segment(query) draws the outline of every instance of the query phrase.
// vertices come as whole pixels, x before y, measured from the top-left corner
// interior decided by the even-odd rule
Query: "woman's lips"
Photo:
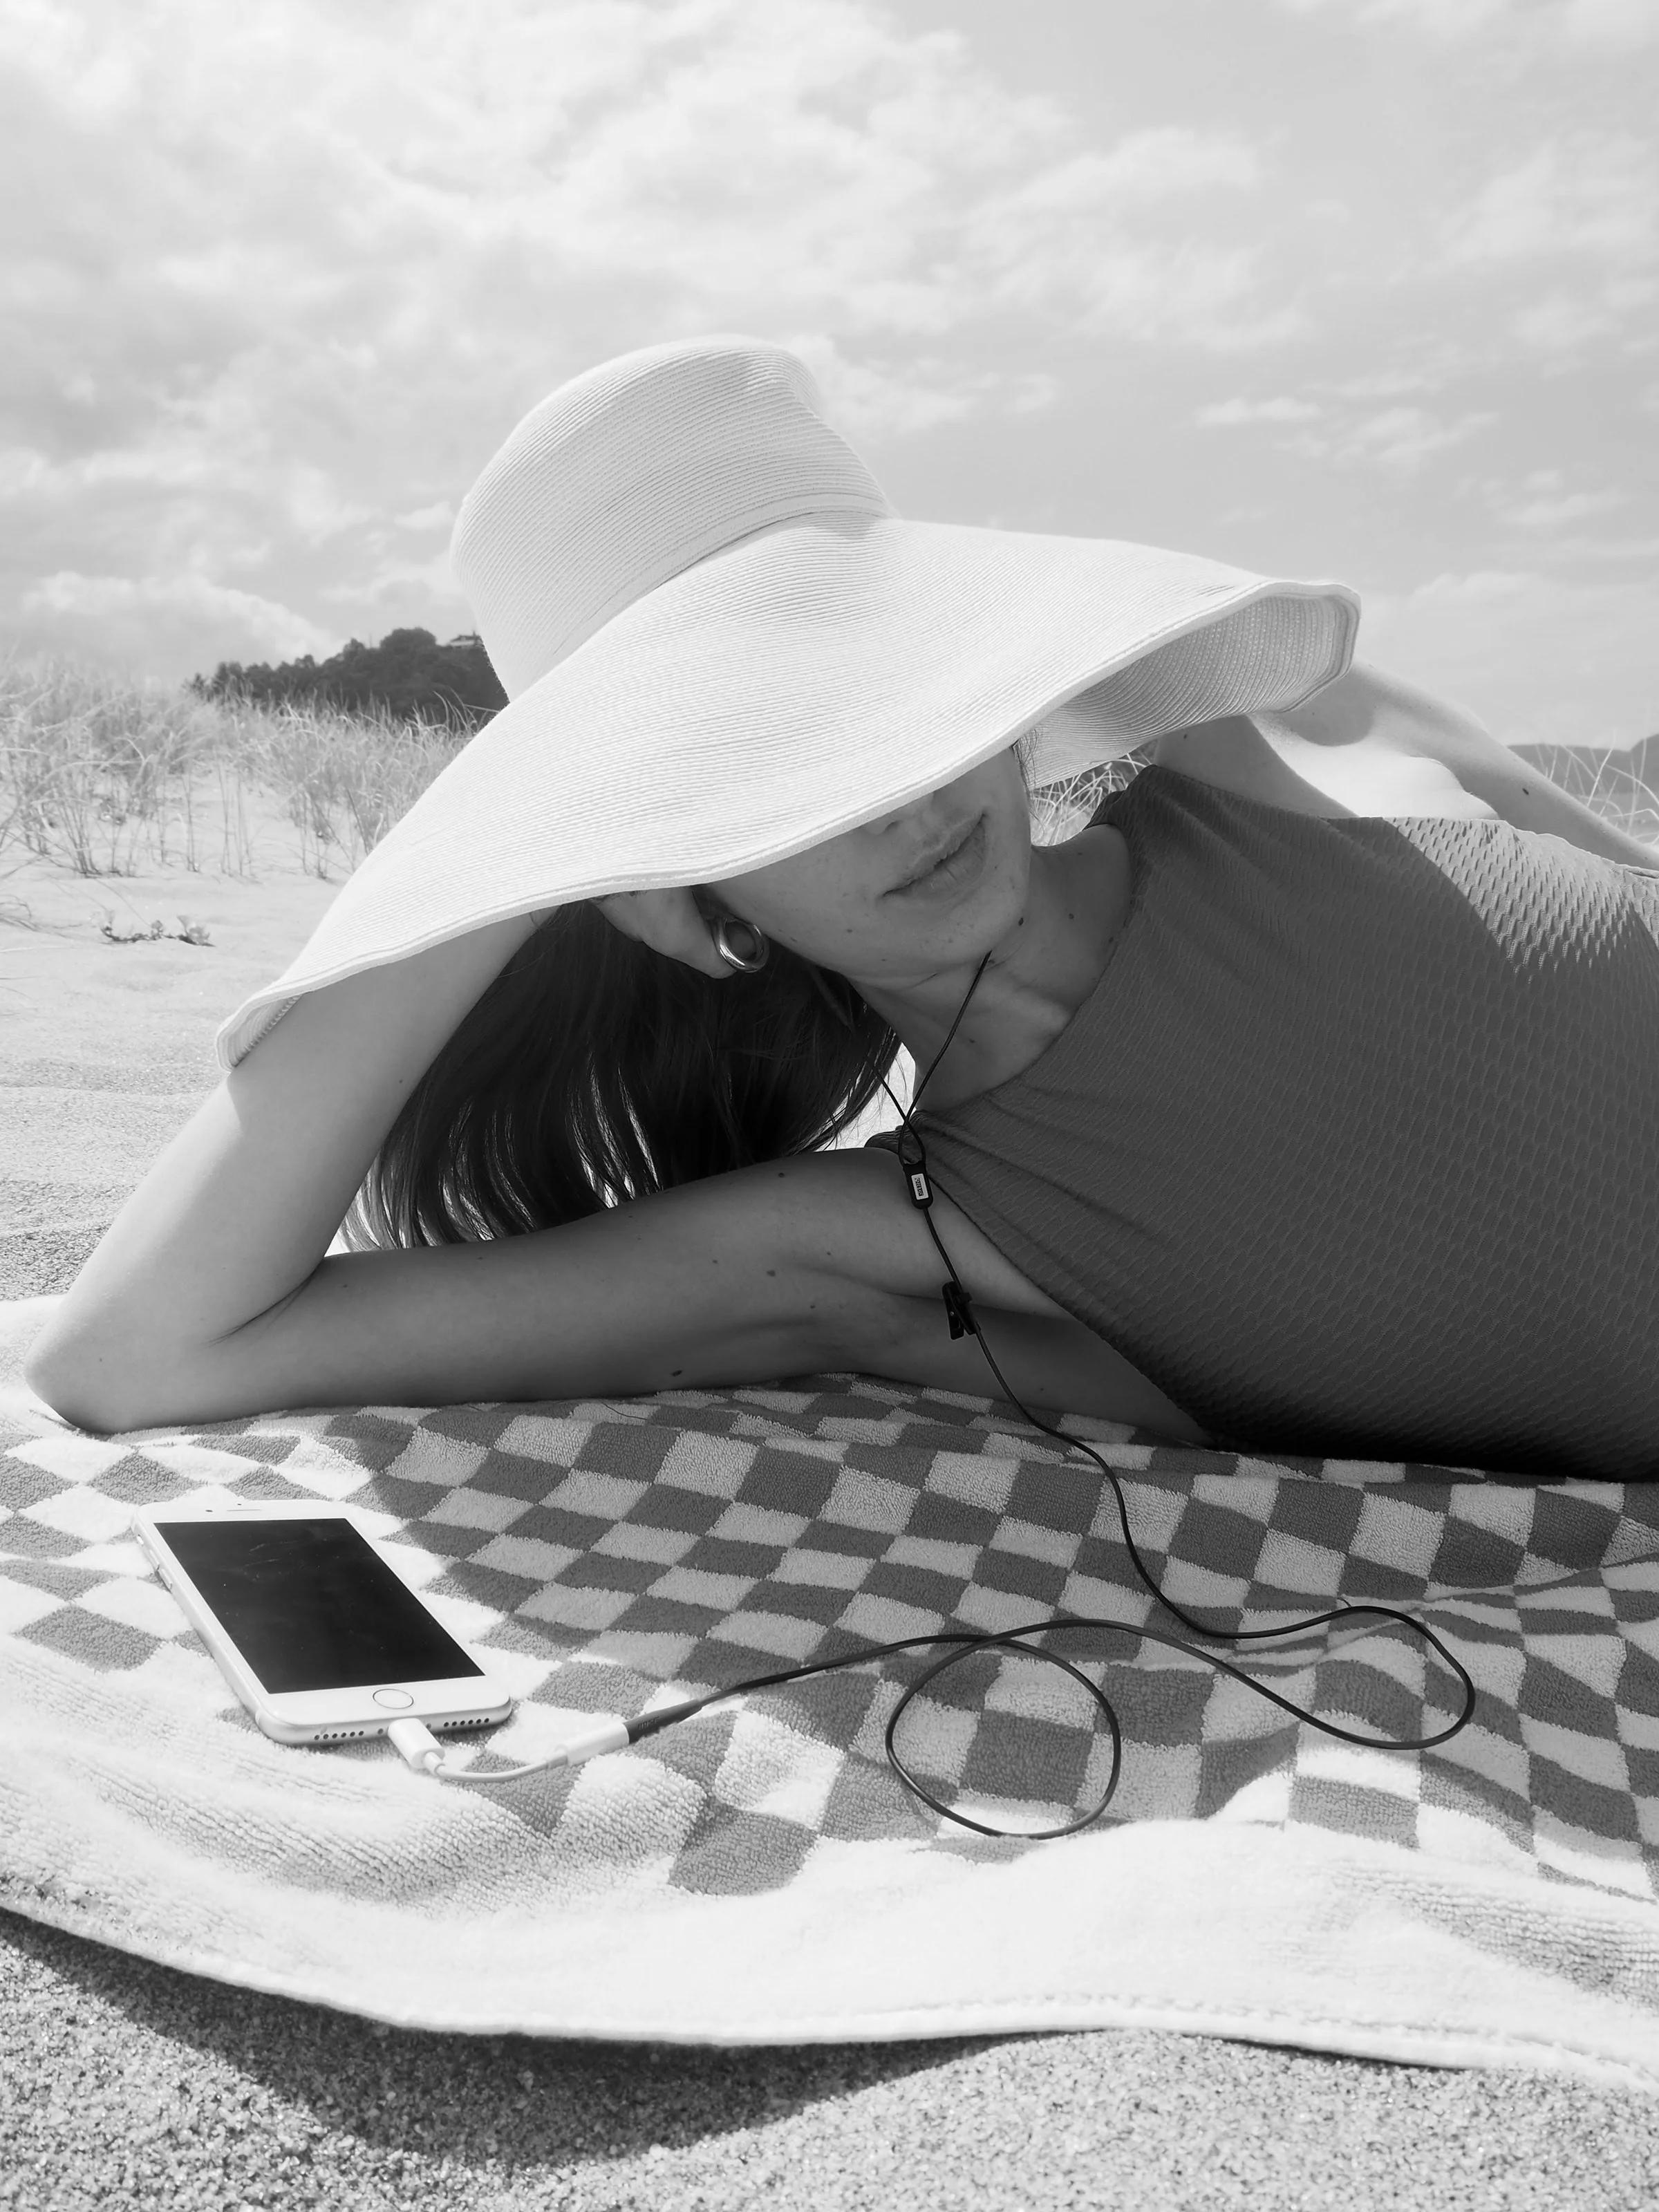
[[[958,843],[921,876],[896,888],[896,896],[912,896],[956,884],[974,871],[984,855],[986,817],[981,814]]]

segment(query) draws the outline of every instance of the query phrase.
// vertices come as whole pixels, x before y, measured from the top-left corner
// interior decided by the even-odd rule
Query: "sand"
[[[1133,2033],[725,2053],[388,2032],[349,2016],[214,1984],[0,1913],[0,2203],[27,2212],[80,2212],[82,2207],[396,2206],[513,2212],[520,2206],[899,2212],[910,2206],[1037,2212],[1054,2207],[1341,2207],[1341,2212],[1466,2212],[1468,2208],[1630,2212],[1659,2200],[1655,2104],[1521,2075],[1399,2068],[1188,2037]],[[0,1296],[62,1290],[158,1150],[216,1080],[212,1033],[244,994],[279,973],[338,888],[302,872],[296,834],[273,805],[260,815],[255,880],[174,870],[94,881],[9,853],[0,871]],[[111,943],[100,926],[179,928],[183,914],[212,940]]]
[[[130,876],[88,878],[10,849],[0,880],[0,1297],[66,1288],[84,1257],[155,1155],[217,1081],[214,1031],[244,994],[273,978],[301,946],[340,886],[301,872],[298,836],[276,801],[255,807],[255,879],[172,868]],[[101,933],[106,921],[118,932],[146,931],[157,921],[173,935],[117,944]],[[185,920],[207,933],[208,944],[181,941]]]

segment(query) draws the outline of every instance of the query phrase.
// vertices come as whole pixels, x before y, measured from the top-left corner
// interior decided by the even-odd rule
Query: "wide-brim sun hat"
[[[562,385],[524,418],[485,468],[459,512],[452,548],[455,571],[509,702],[471,739],[356,868],[285,973],[245,1000],[216,1034],[221,1066],[234,1067],[300,996],[514,915],[611,893],[708,883],[781,860],[949,784],[1018,738],[1032,787],[1057,783],[1167,732],[1231,714],[1292,708],[1347,668],[1358,620],[1358,599],[1342,585],[1267,578],[1194,556],[1115,540],[1016,532],[901,518],[851,446],[831,428],[805,362],[775,343],[722,335],[653,347],[614,358]]]

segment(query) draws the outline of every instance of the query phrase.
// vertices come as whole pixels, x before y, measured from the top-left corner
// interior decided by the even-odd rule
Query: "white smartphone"
[[[297,1502],[245,1508],[203,1507],[142,1513],[131,1523],[137,1540],[263,1733],[285,1744],[319,1742],[380,1734],[398,1718],[417,1717],[435,1729],[500,1722],[510,1715],[514,1702],[453,1638],[368,1537],[346,1507]]]

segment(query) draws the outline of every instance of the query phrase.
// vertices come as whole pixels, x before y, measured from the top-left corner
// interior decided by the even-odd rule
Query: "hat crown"
[[[895,512],[858,454],[823,418],[821,396],[804,362],[780,346],[744,337],[716,337],[647,348],[606,362],[560,386],[522,420],[485,468],[459,509],[452,545],[453,562],[491,660],[510,698],[521,694],[634,601],[728,544],[771,523],[829,512],[886,516]]]

